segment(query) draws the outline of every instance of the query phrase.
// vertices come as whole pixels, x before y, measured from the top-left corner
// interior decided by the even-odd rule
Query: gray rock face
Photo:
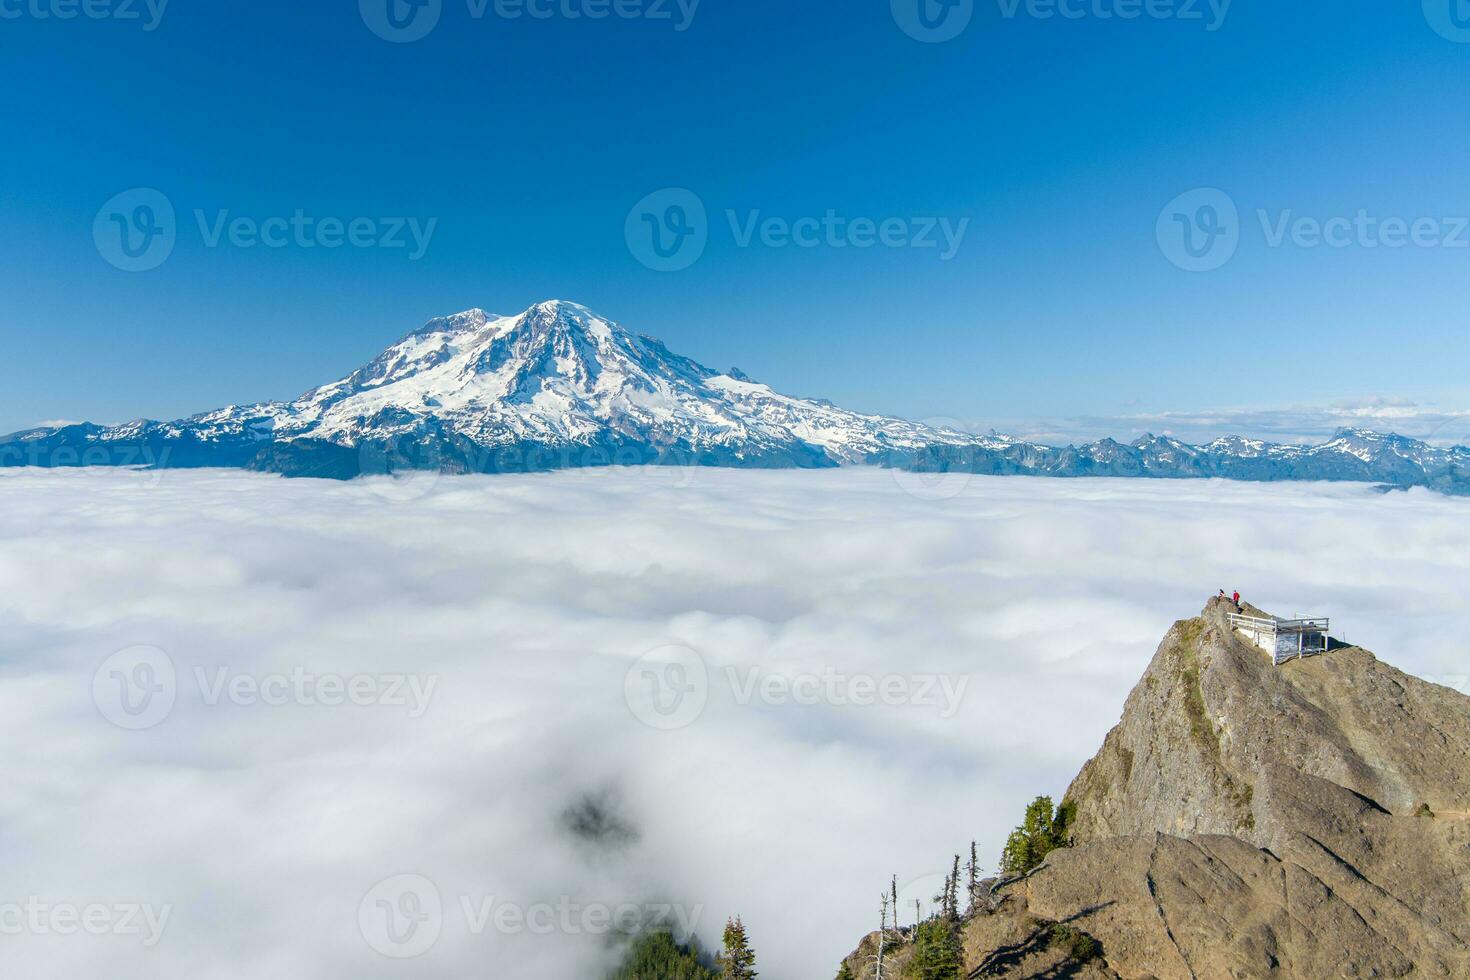
[[[1401,673],[1363,650],[1350,647],[1280,666],[1228,627],[1229,602],[1212,601],[1200,617],[1175,624],[1126,703],[1122,719],[1074,781],[1065,798],[1076,807],[1073,847],[1054,851],[1032,875],[1001,885],[998,907],[963,924],[969,976],[1176,978],[1470,977],[1470,698]],[[1056,940],[1058,930],[1093,937],[1102,953],[1083,962],[1069,959]]]

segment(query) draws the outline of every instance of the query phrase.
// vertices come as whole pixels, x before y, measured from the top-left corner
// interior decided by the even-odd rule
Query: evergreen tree
[[[723,935],[724,949],[719,958],[721,980],[754,980],[758,975],[754,968],[756,958],[754,953],[750,948],[745,928],[740,917],[728,921]]]
[[[906,980],[959,980],[962,976],[963,957],[959,933],[955,925],[940,916],[923,922],[917,929],[915,943],[915,952],[905,971]]]
[[[639,937],[629,950],[620,968],[608,976],[608,980],[718,980],[719,974],[707,966],[698,949],[697,942],[691,938],[689,946],[680,946],[668,931],[646,933]]]
[[[953,866],[948,881],[945,893],[944,914],[952,923],[957,923],[960,919],[958,893],[960,873],[960,855],[954,855]]]
[[[1064,802],[1060,809],[1055,809],[1050,797],[1040,796],[1027,807],[1022,824],[1013,831],[1006,843],[1001,862],[1003,872],[1009,875],[1024,875],[1038,867],[1049,852],[1059,847],[1069,846],[1068,828],[1076,811],[1071,804]]]
[[[835,980],[856,980],[855,976],[845,960],[840,965]]]
[[[968,914],[973,917],[978,911],[980,892],[980,882],[976,843],[972,841],[970,851],[970,857],[967,866],[968,881],[967,886]]]

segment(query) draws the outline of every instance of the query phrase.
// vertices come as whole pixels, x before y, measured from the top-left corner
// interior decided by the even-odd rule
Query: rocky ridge
[[[1470,977],[1470,698],[1403,673],[1351,646],[1280,666],[1229,627],[1230,603],[1217,599],[1198,617],[1175,624],[1127,701],[1121,720],[1067,790],[1065,801],[1075,807],[1071,846],[1053,851],[1039,868],[1023,878],[994,883],[994,907],[964,922],[963,934],[968,977],[1207,978]],[[876,932],[847,961],[857,977],[872,980]],[[890,951],[885,976],[900,977],[911,946]]]

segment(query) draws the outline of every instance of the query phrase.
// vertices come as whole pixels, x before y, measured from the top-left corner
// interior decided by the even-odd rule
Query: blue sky
[[[171,418],[228,404],[291,396],[349,370],[429,317],[473,307],[512,313],[548,297],[578,300],[714,367],[736,366],[782,390],[906,417],[952,416],[980,425],[1392,399],[1453,409],[1468,407],[1470,256],[1467,110],[1470,36],[1434,4],[1357,2],[1153,0],[1155,15],[1122,20],[1131,0],[1066,0],[1080,18],[1046,17],[1046,1],[976,0],[966,29],[942,44],[914,39],[911,0],[808,3],[716,0],[619,0],[635,17],[581,18],[600,0],[536,0],[553,16],[508,18],[469,0],[443,0],[436,27],[420,40],[393,44],[373,33],[357,1],[226,3],[171,0],[158,16],[139,0],[123,16],[59,18],[69,0],[0,0],[0,39],[9,90],[0,124],[0,339],[7,356],[0,431],[48,419]],[[175,211],[173,252],[148,272],[115,268],[93,234],[104,203],[134,188],[155,188]],[[678,272],[649,269],[626,231],[634,204],[663,188],[687,188],[706,211],[704,252]],[[362,219],[358,244],[272,247],[210,232],[220,221],[289,219],[298,212],[312,221]],[[1239,213],[1211,271],[1191,271],[1169,229],[1205,234],[1198,188],[1216,188]],[[825,219],[844,220],[833,244],[785,245],[767,220]],[[1340,248],[1321,244],[1296,219],[1355,219]],[[407,217],[432,230],[422,249],[379,247]],[[861,219],[889,223],[896,246],[859,247]],[[963,231],[955,249],[915,247],[927,225]],[[1417,221],[1419,245],[1391,248],[1393,221]],[[111,208],[131,221],[136,195]]]

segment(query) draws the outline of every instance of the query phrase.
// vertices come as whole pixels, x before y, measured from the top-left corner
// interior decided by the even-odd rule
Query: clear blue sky
[[[38,17],[66,0],[0,0],[6,98],[0,124],[0,342],[5,355],[0,431],[47,419],[171,418],[235,402],[288,397],[349,370],[429,317],[476,306],[511,313],[547,297],[578,300],[714,367],[736,366],[779,389],[906,417],[1010,418],[1323,402],[1371,394],[1468,403],[1470,248],[1270,247],[1255,213],[1416,219],[1470,216],[1470,46],[1441,37],[1417,2],[1236,0],[1217,31],[1207,0],[1200,20],[1098,18],[1129,0],[1076,0],[1081,20],[1004,14],[1011,0],[977,0],[969,28],[947,43],[919,43],[899,28],[888,0],[702,0],[687,31],[658,19],[508,19],[445,0],[437,28],[416,43],[388,43],[369,30],[356,0],[171,1],[153,31],[142,20]],[[946,262],[932,249],[739,246],[725,211],[741,216],[970,219],[959,253]],[[276,216],[438,219],[423,258],[386,248],[208,247],[193,212],[263,220]],[[1169,261],[1155,234],[1161,211],[1176,194],[1219,187],[1240,207],[1239,252],[1215,272],[1187,273]],[[709,247],[691,268],[659,273],[638,262],[624,236],[634,202],[664,187],[689,188],[709,209]],[[177,246],[153,271],[121,272],[98,254],[92,225],[106,200],[135,187],[158,188],[177,211]]]

